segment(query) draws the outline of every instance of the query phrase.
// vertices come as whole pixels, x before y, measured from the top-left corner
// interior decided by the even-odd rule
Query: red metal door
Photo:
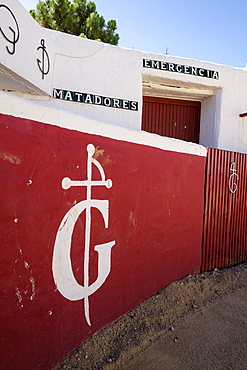
[[[142,130],[149,132],[158,134],[162,136],[166,136],[191,142],[199,143],[200,117],[201,102],[170,99],[166,99],[153,97],[143,97],[142,127]]]

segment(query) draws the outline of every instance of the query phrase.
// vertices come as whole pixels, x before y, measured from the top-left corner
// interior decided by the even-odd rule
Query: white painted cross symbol
[[[229,189],[231,193],[235,193],[237,189],[237,182],[239,179],[239,177],[237,173],[236,166],[235,162],[232,162],[230,166],[230,171],[232,172],[229,178]]]
[[[91,199],[91,194],[92,186],[104,186],[108,189],[112,187],[112,181],[109,179],[105,179],[104,171],[101,165],[93,156],[95,152],[95,148],[91,143],[87,147],[88,156],[87,161],[87,180],[83,181],[73,181],[66,176],[62,181],[62,186],[64,190],[74,186],[85,186],[87,190],[87,195],[86,199],[73,206],[65,215],[58,229],[55,242],[52,267],[54,279],[58,290],[64,297],[72,301],[84,299],[84,310],[87,323],[91,325],[89,314],[89,296],[99,289],[109,275],[111,267],[111,248],[115,245],[115,241],[97,245],[93,249],[98,252],[98,275],[96,281],[90,285],[89,282],[89,258],[90,244],[91,222],[91,207],[97,208],[102,214],[106,228],[108,228],[109,204],[109,200],[103,200]],[[84,258],[84,286],[80,285],[75,278],[72,267],[70,254],[72,237],[75,225],[80,215],[86,209],[85,241]],[[101,180],[95,181],[92,180],[92,163],[96,166],[100,172]]]

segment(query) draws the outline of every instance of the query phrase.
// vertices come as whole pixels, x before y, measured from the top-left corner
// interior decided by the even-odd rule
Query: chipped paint
[[[18,288],[17,286],[15,289],[16,291],[15,295],[17,296],[19,308],[23,308],[23,304],[21,304],[21,303],[23,299],[21,293]]]
[[[102,156],[104,154],[105,150],[103,149],[99,149],[99,147],[98,145],[95,149],[95,151],[93,155],[93,158],[96,159],[100,156]]]
[[[18,299],[19,304],[21,301],[22,303],[22,297],[21,293],[17,287],[16,288],[16,293],[15,293]]]
[[[171,215],[171,209],[170,208],[171,204],[169,199],[167,199],[167,208],[169,218]]]
[[[129,221],[131,222],[129,222],[131,226],[132,226],[136,227],[137,225],[137,218],[134,217],[134,213],[132,210],[130,213]]]
[[[111,159],[110,155],[107,155],[103,160],[103,164],[106,165],[114,163],[115,162]]]
[[[0,158],[6,161],[8,161],[13,164],[19,165],[21,163],[21,159],[17,156],[7,153],[0,152]]]
[[[33,277],[32,276],[29,280],[31,284],[32,291],[32,295],[30,296],[30,300],[33,300],[36,294],[35,285],[35,281]]]
[[[26,269],[29,269],[30,267],[30,265],[25,261],[24,260],[24,265]]]

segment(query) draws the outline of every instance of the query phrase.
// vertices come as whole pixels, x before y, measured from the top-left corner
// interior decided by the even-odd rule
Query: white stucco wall
[[[17,0],[4,0],[0,6],[1,25],[0,42],[0,89],[8,94],[9,100],[13,94],[35,102],[37,117],[40,104],[48,110],[52,107],[61,111],[71,112],[87,119],[110,124],[113,131],[119,126],[141,131],[142,101],[142,96],[146,95],[191,100],[198,100],[202,102],[201,117],[200,143],[205,146],[216,147],[237,151],[246,152],[247,134],[247,118],[239,118],[239,114],[247,111],[247,70],[190,59],[144,52],[113,46],[41,28],[31,17]],[[167,63],[168,68],[164,69],[147,68],[143,66],[143,59]],[[115,107],[92,104],[90,98],[96,96],[98,100],[105,96],[107,102],[114,101]],[[47,71],[47,61],[46,54],[42,54],[44,47],[49,59],[50,68],[48,74],[42,74],[39,68],[42,63],[42,56],[44,55],[44,67]],[[87,102],[72,101],[72,96],[70,92],[77,92],[78,101],[82,93],[89,94]],[[213,71],[217,73],[219,78],[202,77],[203,71]],[[54,99],[54,89],[68,93],[63,95],[66,99]],[[188,74],[188,66],[196,68],[198,72],[193,74]],[[127,109],[132,103],[134,108],[138,102],[138,109]],[[120,100],[125,109],[119,108]],[[179,73],[184,65],[185,73]],[[11,44],[11,40],[17,39],[18,33],[18,40]],[[14,35],[9,26],[15,31]],[[56,98],[63,96],[56,94]],[[179,67],[174,71],[175,65]]]
[[[211,96],[207,98],[203,99],[201,106],[201,113],[200,132],[200,136],[199,140],[201,144],[207,147],[218,148],[219,138],[220,127],[221,113],[221,105],[222,89],[219,89]]]
[[[139,62],[136,52],[130,53],[128,50],[97,42],[67,35],[56,32],[52,32],[52,37],[61,51],[55,55],[55,68],[53,82],[53,87],[55,88],[87,93],[99,96],[122,99],[141,103],[142,96],[141,85],[141,75],[139,72]],[[140,127],[140,106],[137,112],[126,109],[117,109],[98,105],[73,102],[67,102],[58,99],[48,102],[56,107],[70,110],[84,115],[90,117],[122,126],[136,128]]]
[[[41,51],[36,49],[41,45],[41,40],[45,38],[45,46],[49,51],[50,59],[53,60],[55,53],[55,46],[52,38],[47,37],[47,30],[41,28],[32,18],[23,6],[16,0],[3,0],[0,5],[1,32],[0,33],[0,83],[4,84],[4,78],[9,77],[8,72],[6,75],[4,67],[6,67],[12,72],[13,76],[12,80],[15,81],[20,91],[26,91],[33,94],[37,93],[42,94],[50,94],[53,76],[53,64],[51,64],[51,72],[43,80],[38,67],[37,59],[41,59]],[[18,40],[14,44],[9,41]],[[21,79],[25,79],[18,84]],[[12,55],[13,49],[15,50]],[[9,28],[11,27],[13,31]]]
[[[239,114],[247,112],[247,71],[232,67],[222,66],[222,82],[223,86],[222,91],[221,116],[220,125],[218,147],[222,149],[226,149],[247,153],[247,118],[240,118]]]

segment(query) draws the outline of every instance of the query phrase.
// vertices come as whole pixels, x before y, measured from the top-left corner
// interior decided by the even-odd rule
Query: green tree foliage
[[[119,34],[116,33],[117,25],[116,20],[111,20],[106,23],[105,19],[96,11],[96,6],[94,1],[80,0],[50,0],[42,1],[40,0],[36,6],[36,10],[30,10],[30,13],[37,22],[43,27],[83,37],[100,41],[114,45],[117,45],[119,40]]]

